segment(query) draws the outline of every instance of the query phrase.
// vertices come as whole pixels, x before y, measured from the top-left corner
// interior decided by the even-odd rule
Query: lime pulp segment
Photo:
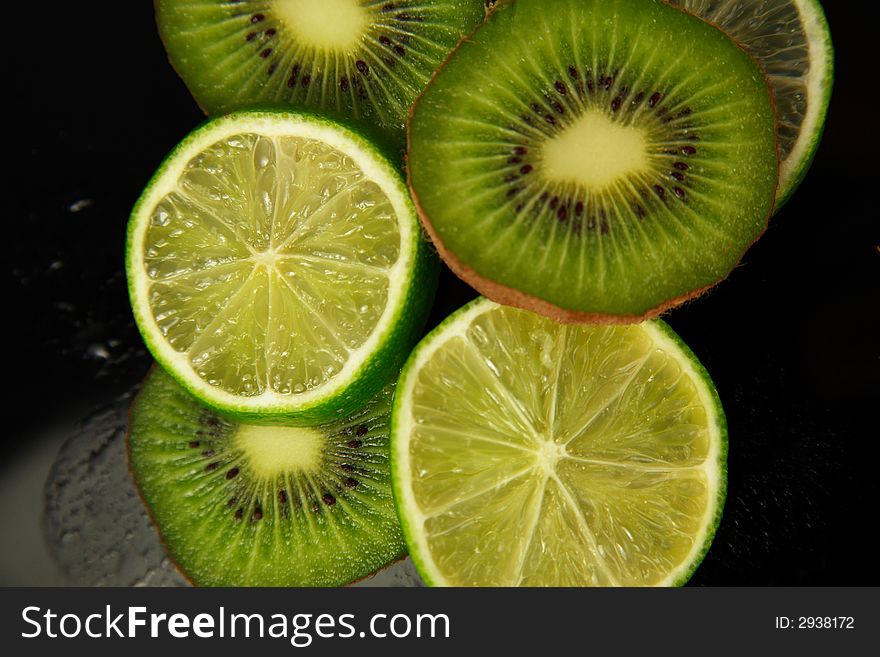
[[[716,25],[744,46],[762,65],[774,92],[778,119],[777,128],[780,164],[779,188],[777,205],[784,203],[804,177],[820,140],[829,103],[833,80],[833,48],[829,28],[819,0],[768,0],[746,3],[736,0],[668,0],[669,4],[680,7]]]
[[[679,339],[661,321],[628,326],[562,325],[528,312],[477,300],[449,318],[417,347],[400,378],[393,419],[392,462],[396,500],[411,554],[425,580],[437,585],[493,586],[672,585],[686,580],[706,552],[719,518],[725,487],[726,430],[722,409],[707,374]]]
[[[143,334],[156,357],[198,396],[221,407],[267,410],[306,405],[346,387],[388,338],[409,294],[417,258],[418,230],[414,213],[398,175],[364,143],[348,133],[320,121],[269,113],[235,115],[208,124],[182,143],[156,175],[134,210],[130,226],[128,270],[133,303]]]

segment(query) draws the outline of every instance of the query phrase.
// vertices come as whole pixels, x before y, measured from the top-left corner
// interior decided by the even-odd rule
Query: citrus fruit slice
[[[763,66],[775,95],[778,116],[777,129],[780,164],[780,172],[777,208],[786,201],[804,178],[820,142],[833,84],[833,47],[829,28],[819,0],[764,0],[760,2],[742,2],[738,0],[667,0],[669,4],[680,7],[714,24],[743,45]]]
[[[187,137],[167,158],[147,186],[130,217],[127,248],[127,275],[134,315],[146,343],[158,362],[196,397],[222,413],[252,422],[289,421],[309,423],[327,421],[358,409],[392,379],[419,333],[432,299],[437,268],[422,241],[418,221],[400,174],[370,143],[348,129],[319,118],[283,111],[253,111],[232,114],[206,123]]]
[[[675,585],[685,582],[706,553],[720,518],[726,486],[726,425],[719,399],[705,370],[678,337],[661,321],[626,326],[564,325],[538,315],[479,299],[453,314],[416,347],[399,380],[392,418],[392,474],[396,503],[410,552],[424,580],[434,585],[497,586]]]

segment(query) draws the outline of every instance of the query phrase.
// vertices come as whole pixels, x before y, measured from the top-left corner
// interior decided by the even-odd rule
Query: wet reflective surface
[[[72,584],[92,586],[178,586],[186,583],[168,559],[128,471],[125,449],[125,431],[130,392],[105,409],[93,414],[81,423],[78,431],[62,447],[46,482],[43,529],[47,545],[63,574]]]
[[[44,489],[45,505],[42,528],[47,548],[59,572],[60,580],[67,584],[85,586],[188,586],[187,581],[170,561],[141,500],[128,469],[125,441],[125,434],[132,395],[132,390],[80,422],[76,431],[62,446],[48,476]],[[369,578],[358,582],[355,586],[420,586],[421,581],[407,558]]]

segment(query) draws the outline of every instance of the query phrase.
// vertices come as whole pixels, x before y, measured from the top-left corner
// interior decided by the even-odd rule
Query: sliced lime
[[[706,553],[719,520],[725,492],[726,426],[720,403],[707,373],[678,337],[661,321],[626,326],[563,325],[534,314],[480,299],[448,318],[414,350],[399,381],[392,422],[392,472],[397,506],[412,557],[424,579],[431,584],[460,586],[671,585],[685,582]]]
[[[745,47],[763,66],[774,92],[778,116],[777,132],[780,162],[780,174],[777,207],[786,201],[804,178],[820,141],[832,90],[834,53],[829,29],[821,4],[816,0],[763,0],[759,2],[743,2],[739,0],[667,0],[669,4],[680,7],[716,25]]]
[[[260,111],[236,113],[210,122],[193,132],[170,155],[148,185],[130,218],[127,251],[127,269],[132,306],[140,329],[155,358],[192,394],[220,411],[255,422],[282,414],[304,422],[323,421],[358,408],[389,381],[416,337],[430,304],[434,269],[422,243],[416,216],[399,173],[365,139],[328,121],[288,112]]]

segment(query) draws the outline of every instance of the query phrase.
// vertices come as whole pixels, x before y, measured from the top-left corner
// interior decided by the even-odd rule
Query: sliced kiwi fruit
[[[390,480],[388,425],[393,386],[389,386],[360,411],[347,419],[315,428],[266,427],[232,423],[200,405],[159,367],[152,369],[132,407],[128,440],[129,467],[171,558],[193,584],[207,586],[339,586],[364,578],[405,555],[405,545],[393,505]]]
[[[773,209],[778,172],[774,109],[766,78],[754,60],[722,31],[658,0],[513,0],[497,4],[483,25],[452,54],[413,107],[409,126],[408,169],[410,186],[427,229],[449,267],[487,297],[570,321],[634,321],[654,315],[697,295],[726,277],[765,228]]]
[[[209,114],[224,113],[251,104],[284,103],[376,128],[394,145],[403,144],[405,119],[409,106],[454,46],[484,19],[486,2],[480,0],[155,0],[157,23],[170,60],[201,107]]]

